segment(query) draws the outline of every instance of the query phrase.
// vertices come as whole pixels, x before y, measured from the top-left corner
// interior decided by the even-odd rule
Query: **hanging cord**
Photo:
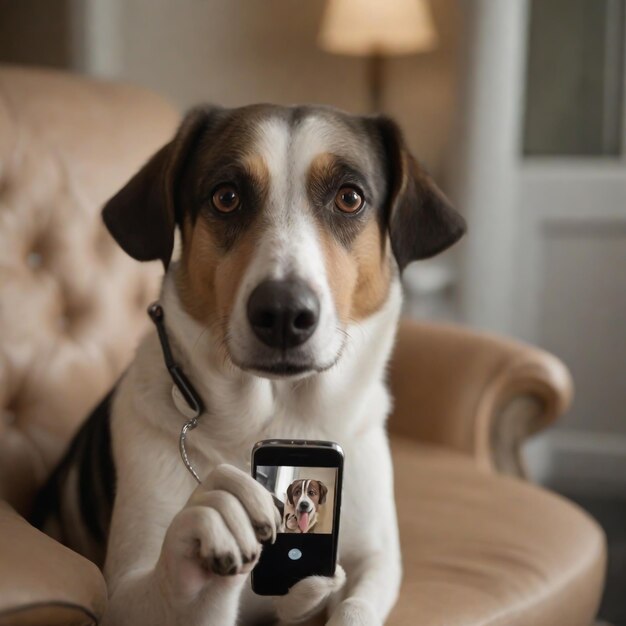
[[[164,311],[160,303],[156,302],[150,305],[147,311],[149,316],[156,327],[166,367],[174,384],[172,393],[175,405],[188,420],[184,424],[179,435],[179,452],[184,465],[198,483],[202,481],[189,459],[185,445],[188,432],[196,428],[198,424],[198,417],[204,412],[204,405],[199,395],[180,367],[176,363],[173,357],[164,322]]]

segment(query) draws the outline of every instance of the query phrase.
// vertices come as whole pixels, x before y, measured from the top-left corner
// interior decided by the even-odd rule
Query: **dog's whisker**
[[[338,332],[344,336],[344,338],[351,339],[351,336],[348,330],[340,326],[337,326],[336,329]]]
[[[356,329],[360,334],[361,339],[362,338],[366,338],[366,331],[361,321],[351,317],[348,318],[351,324],[351,328],[352,328]]]

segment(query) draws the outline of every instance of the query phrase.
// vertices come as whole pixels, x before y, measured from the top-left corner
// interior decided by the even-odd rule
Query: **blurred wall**
[[[261,101],[284,103],[327,103],[358,113],[367,113],[366,65],[362,59],[336,56],[322,52],[315,43],[324,5],[324,0],[268,0],[253,2],[245,0],[110,0],[88,2],[83,33],[85,58],[76,61],[88,73],[102,74],[142,84],[166,95],[183,109],[199,102],[206,101],[232,106]],[[454,121],[457,77],[457,53],[460,24],[456,0],[437,0],[431,3],[440,37],[440,47],[434,52],[389,60],[384,100],[386,112],[398,118],[416,155],[440,178],[444,175]]]
[[[0,43],[0,61],[64,67],[88,74],[141,84],[165,95],[183,110],[202,101],[232,106],[261,101],[284,103],[326,103],[357,113],[368,113],[367,67],[365,59],[327,54],[318,48],[316,40],[326,0],[100,0],[0,0],[0,33],[11,33],[11,37]],[[396,118],[404,130],[409,146],[446,192],[453,195],[450,164],[459,152],[459,134],[457,130],[460,43],[463,17],[460,0],[430,0],[440,45],[430,53],[387,59],[383,103],[384,112]],[[458,251],[456,247],[450,254],[424,263],[404,275],[408,288],[407,310],[412,316],[458,318],[456,272]]]

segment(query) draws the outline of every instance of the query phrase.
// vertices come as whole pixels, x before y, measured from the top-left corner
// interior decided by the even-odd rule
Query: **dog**
[[[286,494],[287,500],[283,517],[283,531],[293,533],[311,533],[315,532],[314,528],[318,520],[319,507],[325,503],[328,490],[326,486],[320,481],[312,479],[299,479],[294,481],[288,486]]]
[[[384,380],[401,306],[400,274],[409,262],[433,256],[458,241],[465,229],[464,221],[410,153],[397,125],[387,117],[350,115],[329,107],[254,105],[236,109],[203,106],[188,113],[174,138],[157,152],[103,208],[103,221],[118,244],[137,261],[161,260],[165,270],[160,299],[173,356],[202,399],[204,410],[187,438],[187,453],[202,481],[198,485],[178,456],[179,432],[188,418],[177,402],[156,331],[145,336],[129,369],[82,429],[45,493],[41,524],[86,555],[106,555],[104,571],[109,593],[104,626],[149,625],[229,626],[278,619],[286,624],[323,616],[331,626],[382,624],[396,600],[401,580],[401,562],[392,481],[392,468],[385,424],[392,403]],[[256,597],[245,583],[265,542],[273,542],[282,522],[269,492],[250,477],[249,455],[255,441],[268,438],[335,439],[347,454],[337,572],[334,577],[311,577],[298,582],[285,597]],[[180,255],[173,260],[176,230],[180,233]]]

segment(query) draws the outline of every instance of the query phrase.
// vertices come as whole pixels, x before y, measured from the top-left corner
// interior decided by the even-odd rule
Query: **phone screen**
[[[263,465],[256,468],[256,478],[274,497],[275,504],[281,513],[280,533],[332,534],[334,525],[334,508],[338,468],[322,467],[273,466]]]
[[[255,592],[262,595],[282,595],[296,582],[310,575],[332,576],[335,571],[340,512],[343,454],[340,448],[332,442],[318,442],[314,445],[304,442],[274,440],[257,444],[253,453],[253,477],[271,493],[281,519],[275,544],[264,546],[258,563],[252,573],[252,587]]]

